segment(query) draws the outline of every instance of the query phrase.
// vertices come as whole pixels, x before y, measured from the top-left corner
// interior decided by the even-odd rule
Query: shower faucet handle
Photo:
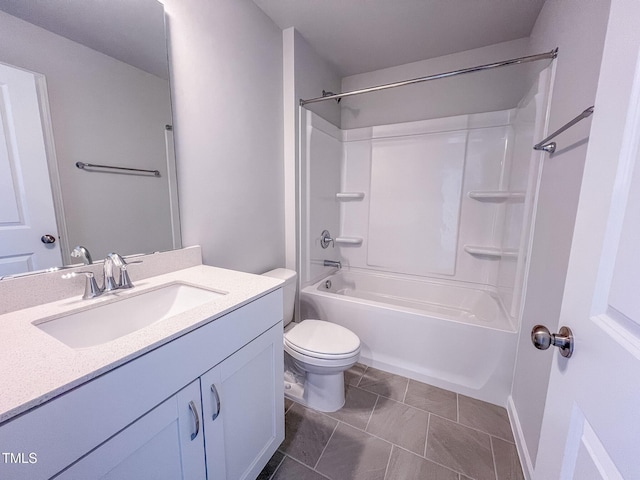
[[[320,243],[321,247],[324,249],[328,248],[329,244],[331,244],[333,248],[335,245],[334,240],[331,236],[330,232],[327,230],[323,230],[321,234]]]

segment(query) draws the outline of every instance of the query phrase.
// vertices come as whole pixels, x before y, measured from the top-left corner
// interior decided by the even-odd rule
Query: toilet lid
[[[352,332],[346,328],[339,325],[324,321],[312,319],[308,319],[297,324],[284,334],[284,341],[291,348],[303,354],[307,354],[310,356],[326,358],[327,357],[344,356],[358,351],[360,347],[360,339]]]

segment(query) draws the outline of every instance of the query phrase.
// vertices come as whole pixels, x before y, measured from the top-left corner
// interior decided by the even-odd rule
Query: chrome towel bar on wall
[[[105,169],[109,169],[129,172],[144,173],[148,173],[158,177],[162,174],[157,170],[139,169],[126,167],[112,166],[86,163],[77,161],[75,165],[78,169],[92,168]]]
[[[544,151],[548,153],[554,153],[557,146],[556,142],[551,142],[551,140],[571,127],[580,121],[592,115],[594,111],[594,105],[585,110],[573,119],[560,128],[537,144],[532,148],[535,150],[540,150]]]

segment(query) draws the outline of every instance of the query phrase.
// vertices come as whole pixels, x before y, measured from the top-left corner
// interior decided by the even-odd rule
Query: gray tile
[[[285,457],[283,453],[279,451],[276,451],[267,464],[255,480],[267,480],[271,479],[274,473]]]
[[[284,461],[283,461],[273,477],[272,480],[328,480],[324,476],[304,465],[289,457],[285,457]]]
[[[338,422],[334,419],[298,404],[294,404],[289,410],[285,416],[285,439],[280,448],[283,452],[309,466],[313,467],[317,462],[322,452],[333,432]]]
[[[506,411],[500,407],[462,396],[458,405],[455,393],[357,364],[345,373],[346,395],[345,406],[337,412],[321,414],[285,398],[286,438],[280,448],[287,456],[277,452],[257,480],[383,480],[386,470],[386,480],[458,480],[524,480],[514,444]],[[459,424],[441,417],[455,420],[459,409]],[[404,400],[404,404],[389,399]],[[401,446],[392,446],[389,441]]]
[[[333,480],[383,480],[391,450],[391,444],[345,424],[340,422],[315,469]]]
[[[400,448],[394,445],[385,480],[458,480],[458,473],[423,458]]]
[[[345,404],[340,410],[326,414],[336,419],[360,429],[365,429],[379,395],[351,386],[346,388]]]
[[[489,435],[434,415],[430,415],[429,430],[426,448],[426,458],[477,480],[495,480],[495,475],[490,437]]]
[[[482,431],[513,443],[514,441],[507,411],[502,407],[468,397],[463,395],[458,395],[459,417],[459,423]]]
[[[408,382],[407,378],[387,372],[369,367],[367,368],[358,385],[359,388],[399,401],[403,401]]]
[[[396,401],[382,397],[380,396],[366,430],[371,433],[420,455],[424,453],[429,414],[423,411]]]
[[[457,422],[457,394],[453,392],[410,379],[404,403],[436,414],[443,417]]]
[[[495,437],[491,438],[492,444],[497,476],[497,480],[524,480],[524,478],[521,466],[515,445]]]
[[[367,366],[359,363],[356,364],[344,372],[344,379],[346,385],[357,385],[367,368]]]

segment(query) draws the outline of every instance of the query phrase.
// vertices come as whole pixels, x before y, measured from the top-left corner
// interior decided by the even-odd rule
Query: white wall
[[[284,31],[284,36],[289,40],[293,34],[295,67],[296,107],[300,99],[306,99],[321,96],[323,90],[338,93],[341,87],[341,79],[326,60],[317,54],[303,36],[292,27]],[[340,109],[338,103],[334,101],[324,101],[305,107],[339,128],[341,119]]]
[[[340,210],[335,194],[340,189],[342,148],[340,130],[332,124],[306,110],[302,110],[303,114],[300,143],[303,159],[301,166],[301,197],[300,208],[302,213],[300,239],[300,279],[302,285],[315,282],[328,274],[333,268],[323,266],[324,260],[339,260],[340,253],[335,244],[323,249],[320,240],[322,231],[328,230],[333,238],[339,234]]]
[[[184,245],[201,244],[205,264],[258,273],[284,265],[284,226],[282,48],[281,30],[251,0],[164,0],[169,30],[169,44],[181,218]]]
[[[298,133],[299,111],[299,99],[321,96],[323,89],[337,92],[340,88],[340,78],[326,61],[316,53],[300,33],[293,28],[284,29],[282,36],[283,44],[284,143],[284,180],[286,266],[294,271],[299,268],[297,245],[298,231],[297,210],[298,190],[297,192],[299,142]],[[328,101],[314,104],[314,111],[334,125],[340,126],[340,111],[337,103]]]
[[[515,369],[511,408],[511,415],[516,417],[517,438],[524,469],[530,470],[536,456],[550,367],[555,352],[537,350],[531,345],[530,331],[536,323],[546,324],[552,331],[556,331],[565,279],[590,126],[590,119],[578,124],[558,137],[558,150],[554,155],[546,156],[543,168],[536,216],[532,253]],[[559,50],[550,111],[549,132],[553,131],[594,103],[610,3],[606,1],[547,0],[534,27],[531,37],[531,52],[549,50],[557,46]]]
[[[170,249],[172,245],[165,139],[165,125],[171,123],[168,82],[136,68],[0,11],[0,30],[2,34],[0,45],[0,61],[42,74],[46,77],[57,161],[70,245],[82,244],[88,248],[96,261],[111,251],[128,254]],[[91,173],[75,168],[76,161],[161,170],[161,178],[107,173]]]
[[[489,285],[496,285],[499,258],[473,255],[464,251],[464,245],[499,248],[502,226],[500,204],[475,200],[468,196],[468,192],[502,190],[503,169],[512,161],[507,155],[512,135],[510,124],[514,111],[507,111],[468,115],[368,128],[345,130],[342,190],[348,192],[364,192],[362,201],[341,202],[341,229],[339,235],[363,238],[362,247],[340,246],[339,251],[345,266]],[[424,147],[420,153],[405,149],[406,142]],[[394,157],[399,154],[405,158],[400,164]],[[387,197],[394,187],[396,199]],[[441,187],[429,184],[435,178]],[[408,162],[414,162],[407,168],[400,168]],[[388,172],[382,171],[385,166],[391,166]],[[378,178],[371,177],[378,169]],[[384,231],[392,225],[394,231]]]
[[[473,113],[503,110],[516,107],[529,88],[529,69],[521,66],[509,66],[489,71],[432,81],[374,93],[345,98],[341,101],[342,119],[341,128],[351,128],[445,117]],[[450,71],[528,55],[528,39],[519,39],[472,50],[343,78],[341,91],[347,91]]]

